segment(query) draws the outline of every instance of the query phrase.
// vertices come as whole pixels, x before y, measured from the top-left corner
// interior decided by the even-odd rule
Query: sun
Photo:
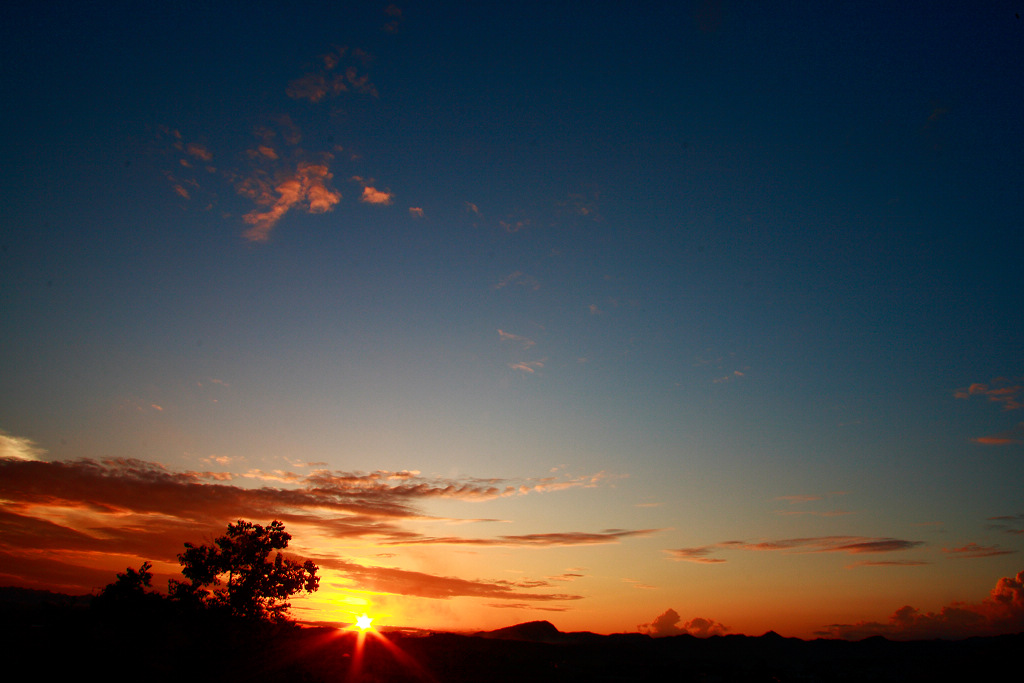
[[[356,625],[361,631],[365,631],[373,627],[372,626],[373,618],[369,617],[365,613],[356,619]]]

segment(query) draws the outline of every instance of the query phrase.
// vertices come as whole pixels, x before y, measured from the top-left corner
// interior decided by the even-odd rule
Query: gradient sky
[[[162,589],[185,541],[206,542],[237,518],[285,521],[297,553],[321,565],[321,592],[294,607],[299,618],[344,621],[366,610],[382,625],[471,630],[547,618],[563,630],[762,633],[770,629],[792,636],[988,632],[1024,628],[1024,387],[1024,191],[1024,5],[1018,3],[732,3],[519,2],[325,3],[141,3],[13,2],[0,15],[0,584],[87,593],[149,559]]]

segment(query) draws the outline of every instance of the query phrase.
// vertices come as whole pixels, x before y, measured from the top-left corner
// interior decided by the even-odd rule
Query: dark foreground
[[[385,682],[430,681],[457,683],[470,681],[543,683],[549,681],[892,681],[991,680],[1024,649],[1024,634],[957,641],[896,642],[878,638],[858,642],[786,639],[774,634],[757,637],[729,636],[700,639],[689,636],[655,639],[637,633],[603,636],[587,633],[562,634],[544,621],[477,635],[434,634],[415,635],[367,633],[360,649],[357,634],[332,629],[258,624],[171,613],[166,610],[111,614],[67,603],[19,604],[0,601],[0,649],[7,663],[24,663],[32,680],[59,681],[98,673],[105,683],[120,681],[194,681]]]

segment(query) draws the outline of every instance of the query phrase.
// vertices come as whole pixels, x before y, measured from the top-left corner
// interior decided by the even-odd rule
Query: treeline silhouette
[[[153,590],[150,562],[125,571],[96,595],[86,599],[21,588],[0,588],[0,650],[10,663],[21,663],[25,680],[59,681],[94,673],[106,682],[131,681],[188,683],[247,681],[305,683],[355,681],[399,683],[418,681],[458,683],[645,681],[701,682],[720,681],[915,681],[996,679],[1005,663],[1024,650],[1024,635],[941,641],[896,642],[877,637],[857,642],[824,639],[805,641],[769,633],[759,637],[728,635],[701,639],[688,635],[658,638],[638,633],[603,636],[587,632],[563,633],[547,622],[536,622],[470,635],[443,633],[372,633],[366,636],[334,628],[299,626],[287,617],[288,598],[299,592],[317,590],[317,566],[281,555],[291,537],[279,521],[265,527],[240,520],[210,545],[186,545],[179,559],[185,581],[172,581],[166,594]]]

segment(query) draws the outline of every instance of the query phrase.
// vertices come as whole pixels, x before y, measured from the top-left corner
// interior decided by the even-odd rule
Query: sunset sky
[[[293,605],[299,619],[347,622],[366,611],[382,625],[474,631],[545,618],[564,630],[824,635],[958,635],[1024,628],[1024,198],[1024,3],[707,2],[514,2],[148,3],[11,2],[0,17],[0,584],[88,594],[149,559],[161,590],[176,573],[183,542],[208,542],[234,520],[283,521],[294,538],[289,550],[321,566],[321,591]]]

